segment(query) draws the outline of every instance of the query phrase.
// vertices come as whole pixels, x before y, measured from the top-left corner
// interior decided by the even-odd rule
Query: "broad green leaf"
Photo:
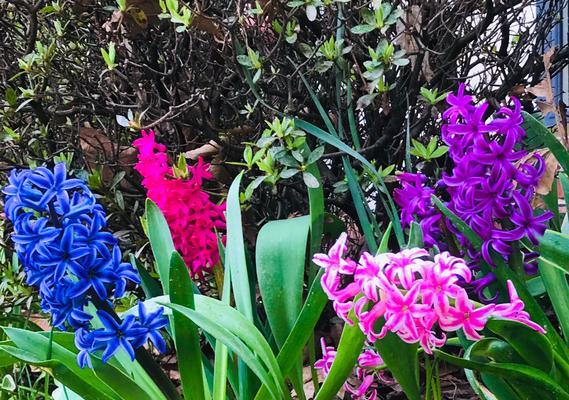
[[[395,333],[389,332],[385,337],[376,341],[375,346],[389,370],[400,385],[407,396],[411,400],[421,400],[419,382],[419,367],[417,349],[417,344],[410,344],[403,342]]]
[[[146,392],[121,371],[110,364],[105,364],[96,357],[92,356],[93,369],[86,368],[82,369],[77,365],[76,353],[62,346],[55,339],[51,343],[51,359],[47,359],[47,349],[50,344],[50,338],[38,332],[34,332],[13,328],[3,328],[7,335],[18,349],[26,353],[30,358],[23,361],[39,365],[47,363],[54,364],[64,376],[56,378],[76,392],[86,398],[98,398],[83,392],[84,388],[78,387],[76,383],[69,381],[68,377],[72,374],[77,377],[76,380],[84,381],[106,396],[105,398],[116,398],[138,400],[158,398],[164,399],[164,396],[157,397]]]
[[[486,374],[480,374],[481,382],[477,377],[477,372],[469,369],[465,369],[465,374],[471,386],[480,397],[485,400],[518,400],[519,398],[509,383],[502,378]],[[463,357],[468,360],[472,359],[471,353],[477,353],[476,357],[485,357],[484,362],[489,362],[488,358],[498,362],[503,362],[522,361],[514,349],[507,343],[494,338],[484,338],[467,348]]]
[[[202,360],[202,354],[200,344],[200,337],[197,326],[189,319],[175,311],[172,318],[174,325],[173,330],[176,353],[184,397],[185,399],[194,400],[203,400],[207,398],[204,388],[204,380]],[[170,299],[172,303],[186,307],[191,309],[195,309],[192,285],[188,270],[182,258],[177,252],[173,252],[171,256],[170,269]]]
[[[539,369],[524,365],[508,363],[486,363],[463,359],[438,350],[434,350],[437,357],[447,362],[460,367],[477,371],[506,379],[524,389],[531,390],[532,394],[539,396],[537,397],[524,397],[527,398],[538,398],[550,400],[569,400],[569,394],[556,382],[548,375]]]
[[[277,345],[281,348],[293,327],[302,307],[302,300],[306,252],[310,222],[309,217],[300,217],[284,220],[272,221],[264,225],[258,235],[256,245],[256,265],[259,288],[269,324]]]
[[[288,375],[294,366],[296,361],[301,355],[305,345],[311,336],[314,329],[323,311],[328,299],[321,286],[320,279],[325,270],[320,270],[314,280],[301,312],[292,330],[279,353],[277,357],[277,362],[284,376]],[[268,399],[267,387],[262,386],[256,395],[254,400],[263,400]]]
[[[0,351],[0,368],[4,368],[12,365],[18,362],[18,359],[12,356],[8,353],[3,351]],[[0,346],[7,346],[12,345],[14,344],[10,341],[0,341]]]
[[[270,395],[277,399],[284,398],[286,389],[283,378],[269,345],[255,326],[236,310],[214,299],[202,296],[196,296],[196,310],[170,303],[163,304],[190,319],[202,329],[208,332],[218,340],[222,342],[246,364],[259,378],[268,389]]]
[[[169,284],[170,258],[175,249],[167,221],[158,207],[152,200],[146,199],[146,219],[149,239],[156,263],[158,272],[163,289],[163,294],[169,294]]]
[[[549,340],[543,335],[523,324],[511,320],[491,319],[487,322],[486,327],[506,340],[530,366],[540,369],[548,374],[552,371],[553,365],[553,351]]]
[[[558,269],[563,271],[567,274],[569,274],[569,236],[561,233],[550,230],[547,230],[540,241],[540,256]]]

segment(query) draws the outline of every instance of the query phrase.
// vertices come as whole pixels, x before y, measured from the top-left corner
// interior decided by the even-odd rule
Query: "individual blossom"
[[[437,241],[437,236],[441,233],[438,224],[441,217],[433,205],[431,198],[435,191],[431,188],[425,185],[427,178],[421,174],[401,173],[397,177],[402,187],[394,190],[394,201],[398,204],[401,209],[401,222],[404,228],[410,225],[411,222],[417,219],[422,229],[425,243],[430,246],[434,245]]]
[[[162,212],[169,225],[175,247],[179,251],[191,272],[193,276],[203,277],[204,272],[209,271],[219,262],[218,239],[217,231],[225,229],[224,205],[218,205],[212,202],[208,194],[202,187],[204,181],[213,178],[208,166],[200,157],[195,165],[188,167],[188,177],[177,177],[169,163],[165,146],[155,142],[155,135],[153,131],[146,132],[142,130],[142,136],[132,143],[139,150],[138,162],[134,168],[143,176],[142,183],[147,190],[148,198],[155,202]]]
[[[42,167],[32,170],[12,170],[8,184],[4,189],[6,214],[13,225],[12,239],[18,256],[22,263],[28,283],[39,290],[41,309],[51,315],[51,325],[58,329],[75,331],[75,343],[79,352],[76,360],[81,367],[92,366],[91,355],[102,353],[102,357],[105,362],[121,348],[134,358],[135,348],[145,345],[149,339],[159,348],[164,349],[156,338],[168,320],[160,314],[133,316],[128,316],[123,320],[111,310],[112,300],[123,296],[128,285],[140,283],[138,274],[131,264],[122,261],[122,253],[114,236],[106,230],[106,212],[96,201],[95,197],[82,180],[68,178],[66,165],[58,162],[53,169]],[[90,302],[100,309],[96,315],[105,328],[94,329],[93,316],[88,309]]]

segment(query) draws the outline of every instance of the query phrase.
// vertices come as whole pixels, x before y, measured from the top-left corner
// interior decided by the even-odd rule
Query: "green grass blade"
[[[353,204],[356,210],[369,251],[373,253],[377,251],[377,245],[372,224],[371,224],[368,211],[369,207],[361,196],[359,183],[357,177],[350,164],[348,158],[343,158],[344,169],[350,192],[352,196]]]
[[[402,247],[404,243],[403,231],[401,225],[397,209],[389,192],[380,174],[367,159],[347,145],[335,136],[331,135],[314,125],[299,119],[295,119],[295,126],[303,130],[343,152],[361,162],[374,176],[377,181],[379,191],[387,198],[388,206],[387,211],[389,212],[392,219],[396,236]]]

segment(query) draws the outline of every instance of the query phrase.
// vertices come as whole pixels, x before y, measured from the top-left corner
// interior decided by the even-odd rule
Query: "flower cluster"
[[[105,305],[110,310],[110,299],[123,297],[128,282],[139,283],[138,274],[131,264],[122,262],[122,253],[113,235],[106,231],[106,213],[82,180],[68,178],[65,163],[57,163],[53,170],[43,167],[32,170],[11,171],[9,183],[3,190],[5,197],[5,213],[14,226],[12,239],[27,276],[27,282],[39,290],[42,310],[51,314],[51,325],[62,330],[70,328],[76,331],[76,343],[80,351],[78,361],[82,367],[90,363],[89,354],[104,349],[104,362],[122,346],[134,359],[134,348],[144,345],[149,338],[161,349],[164,343],[158,331],[167,323],[161,310],[146,314],[144,306],[140,305],[138,318],[130,316],[123,321],[103,310],[98,311],[98,317],[106,328],[92,329],[90,324],[93,317],[87,310],[88,302]]]
[[[351,394],[352,400],[377,400],[377,384],[378,380],[388,380],[383,376],[383,372],[380,368],[385,365],[380,355],[366,343],[366,349],[359,355],[354,375],[355,377],[355,382],[345,382],[344,389]],[[321,340],[322,358],[314,363],[315,368],[321,370],[324,377],[328,375],[336,356],[336,352],[333,346],[327,346],[323,337]]]
[[[219,261],[218,242],[216,230],[225,229],[224,205],[218,206],[210,200],[208,194],[202,190],[203,179],[210,179],[209,165],[204,163],[200,157],[196,165],[188,167],[189,178],[176,178],[172,168],[169,164],[165,146],[155,142],[155,136],[153,131],[143,132],[141,137],[132,144],[139,150],[138,162],[135,168],[143,177],[142,183],[147,190],[148,198],[154,201],[161,210],[168,222],[176,249],[180,252],[192,274],[203,278],[203,271],[210,269]]]
[[[491,265],[490,248],[507,258],[511,251],[509,243],[526,237],[534,244],[538,244],[538,237],[542,235],[546,228],[546,223],[553,215],[549,212],[535,217],[531,205],[537,185],[545,167],[543,159],[539,154],[533,154],[534,163],[524,162],[528,155],[526,151],[519,149],[525,133],[521,126],[523,122],[520,102],[513,97],[514,109],[501,108],[490,122],[485,121],[484,116],[488,107],[487,103],[476,105],[472,104],[472,97],[464,94],[465,86],[461,85],[457,95],[449,95],[447,100],[450,106],[443,114],[443,118],[448,119],[449,123],[443,126],[443,139],[449,146],[449,151],[454,163],[452,174],[443,176],[443,181],[450,196],[449,208],[465,221],[484,241],[481,251],[482,258]],[[457,233],[465,244],[467,240]]]
[[[450,106],[442,115],[447,122],[442,128],[442,138],[449,147],[449,153],[454,165],[451,174],[444,174],[440,183],[446,190],[451,200],[446,205],[470,226],[483,240],[480,251],[475,251],[463,234],[447,221],[446,225],[456,236],[462,246],[466,248],[475,268],[483,261],[493,266],[491,249],[507,260],[512,251],[511,243],[526,237],[535,245],[546,228],[546,223],[553,216],[549,211],[536,216],[531,205],[535,190],[545,167],[542,157],[538,154],[530,155],[521,148],[525,133],[521,126],[523,122],[520,102],[513,97],[514,109],[503,107],[490,120],[485,119],[489,103],[473,104],[473,98],[465,93],[465,86],[461,84],[456,94],[448,94],[447,101]],[[440,235],[439,216],[430,200],[433,189],[425,186],[426,176],[403,174],[399,177],[403,188],[396,190],[395,200],[402,209],[402,222],[409,223],[414,217],[419,219],[428,245],[436,244]],[[474,282],[477,293],[482,297],[482,291],[495,279],[492,273]],[[531,255],[527,255],[525,268],[528,273],[535,273],[535,264],[531,264]]]
[[[490,317],[504,318],[518,321],[543,333],[542,328],[530,320],[528,312],[523,311],[524,305],[519,298],[513,285],[508,281],[510,303],[480,305],[470,300],[462,284],[470,282],[472,278],[471,271],[463,259],[452,256],[446,251],[431,258],[426,250],[416,248],[403,250],[398,253],[387,253],[374,256],[364,252],[358,262],[345,258],[347,235],[343,233],[327,254],[316,254],[313,261],[325,270],[321,281],[323,289],[331,300],[338,315],[348,323],[353,324],[348,313],[353,309],[361,329],[370,344],[382,338],[390,331],[396,334],[406,343],[419,343],[428,354],[432,353],[432,349],[444,345],[446,338],[445,332],[462,330],[468,339],[477,340],[481,338],[480,332]],[[348,280],[352,282],[345,285],[341,283]]]

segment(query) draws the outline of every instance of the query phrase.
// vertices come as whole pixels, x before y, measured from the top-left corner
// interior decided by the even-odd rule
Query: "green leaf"
[[[226,400],[226,396],[228,369],[228,348],[221,341],[217,341],[215,346],[214,365],[213,394],[213,400]],[[230,271],[226,270],[223,284],[222,303],[229,305],[231,294],[231,276]],[[236,394],[239,391],[235,390]]]
[[[508,382],[501,378],[494,376],[485,374],[481,374],[482,382],[478,380],[476,371],[465,369],[465,374],[471,386],[481,399],[488,400],[520,400]],[[485,353],[496,361],[503,362],[511,356],[515,357],[518,354],[506,342],[493,338],[483,338],[465,350],[464,358],[470,360],[471,358],[471,352],[478,353]]]
[[[524,119],[522,126],[526,132],[527,136],[526,140],[533,142],[531,148],[541,147],[543,143],[552,152],[564,171],[569,171],[569,153],[561,143],[549,129],[545,125],[530,114],[524,111],[521,112]]]
[[[540,241],[540,248],[541,258],[554,265],[558,269],[569,275],[569,236],[561,233],[550,230],[546,230],[544,235]]]
[[[372,214],[368,204],[363,198],[359,182],[357,176],[347,158],[342,158],[344,170],[354,206],[368,247],[373,254],[377,249],[376,239],[374,234],[374,230],[371,220]]]
[[[151,298],[163,295],[162,289],[159,282],[151,276],[144,266],[139,265],[133,253],[129,254],[131,265],[136,268],[141,279],[141,285],[146,296],[146,299],[151,299]]]
[[[194,400],[202,400],[206,399],[204,387],[204,380],[202,360],[202,354],[200,344],[200,337],[197,326],[189,319],[174,310],[173,319],[173,324],[174,340],[176,348],[176,353],[184,397],[185,399]],[[189,276],[189,272],[184,262],[179,253],[173,252],[171,256],[170,269],[170,299],[172,303],[186,307],[190,309],[195,309],[192,283]]]
[[[169,284],[170,258],[175,249],[167,221],[158,207],[152,200],[146,199],[146,217],[148,232],[148,236],[157,266],[157,270],[162,284],[164,294],[169,294]]]
[[[567,279],[569,254],[564,255],[562,249],[556,248],[556,243],[560,243],[557,239],[561,238],[563,234],[547,230],[541,240],[540,257],[538,260],[539,271],[548,296],[551,302],[566,342],[569,343],[569,286]]]
[[[447,153],[449,149],[449,147],[444,145],[439,147],[430,155],[430,157],[431,159],[438,158]]]
[[[331,368],[322,386],[318,392],[315,400],[330,400],[335,399],[337,394],[348,378],[352,373],[365,342],[365,336],[359,327],[357,318],[353,309],[351,310],[348,318],[354,321],[354,325],[344,324],[343,330],[340,339],[335,358]]]
[[[309,216],[290,219],[273,221],[264,225],[258,235],[256,245],[256,265],[259,288],[269,324],[277,345],[281,348],[293,327],[302,308],[302,300],[305,260],[310,222]]]
[[[289,374],[298,359],[301,355],[305,345],[311,336],[328,300],[327,296],[321,287],[320,280],[325,270],[321,269],[315,278],[299,316],[292,330],[279,353],[277,357],[277,361],[282,372],[285,376]],[[255,400],[263,400],[268,399],[267,387],[262,386],[255,396]]]
[[[234,180],[230,187],[226,204],[227,237],[226,252],[226,263],[225,268],[230,271],[233,291],[237,309],[242,314],[250,321],[254,322],[251,287],[249,281],[244,242],[241,215],[241,207],[239,199],[239,190],[243,172],[241,172]],[[244,398],[250,397],[250,375],[243,363],[239,363],[239,382],[240,396]]]
[[[277,398],[283,398],[288,391],[281,371],[269,345],[263,336],[252,323],[245,318],[240,312],[215,299],[204,296],[195,295],[196,310],[170,303],[163,304],[180,313],[193,321],[204,330],[208,332],[218,340],[223,342],[229,349],[240,357],[268,388],[272,395]]]
[[[319,146],[310,153],[307,160],[307,164],[312,164],[319,160],[323,155],[324,153],[325,147],[323,146]]]
[[[93,369],[87,368],[81,369],[77,364],[76,353],[63,346],[55,339],[50,342],[49,337],[39,332],[32,332],[15,328],[4,328],[5,333],[12,341],[16,347],[2,346],[2,349],[13,356],[31,364],[53,368],[53,373],[56,378],[77,393],[88,399],[92,398],[138,400],[164,399],[163,395],[156,393],[150,394],[145,391],[119,369],[114,367],[111,363],[105,364],[96,357],[92,355]],[[51,344],[51,359],[47,358],[47,349]],[[69,334],[58,335],[58,338],[73,337]]]
[[[407,248],[417,248],[415,247],[423,248],[424,246],[422,229],[420,225],[414,221],[412,221],[410,227],[409,234],[409,238],[407,246]]]
[[[530,366],[540,369],[548,374],[552,371],[553,365],[553,352],[552,347],[548,339],[543,335],[525,325],[515,321],[498,319],[491,319],[487,322],[486,327],[506,340]]]
[[[517,384],[519,388],[533,389],[534,394],[539,393],[539,398],[543,399],[560,400],[569,400],[569,394],[548,375],[539,369],[523,365],[507,363],[484,363],[463,359],[438,350],[434,350],[437,357],[447,362],[462,368],[474,370],[499,377],[504,378]],[[527,398],[536,398],[534,397],[524,397]]]
[[[395,333],[389,332],[385,337],[376,341],[375,346],[393,376],[401,386],[409,400],[420,400],[421,398],[419,383],[419,367],[417,351],[417,344],[410,344],[403,342]]]
[[[350,31],[354,34],[360,35],[371,32],[371,31],[375,30],[375,26],[366,24],[362,24],[364,25],[358,25],[351,28]]]
[[[239,189],[243,171],[234,180],[229,190],[226,206],[227,208],[227,233],[226,256],[226,263],[231,271],[233,290],[235,297],[237,308],[249,321],[253,321],[253,311],[251,297],[251,288],[250,288],[245,255],[245,248],[241,217],[241,208],[239,200]]]
[[[320,184],[316,177],[309,172],[305,171],[302,175],[304,182],[308,188],[316,188],[320,186]]]

